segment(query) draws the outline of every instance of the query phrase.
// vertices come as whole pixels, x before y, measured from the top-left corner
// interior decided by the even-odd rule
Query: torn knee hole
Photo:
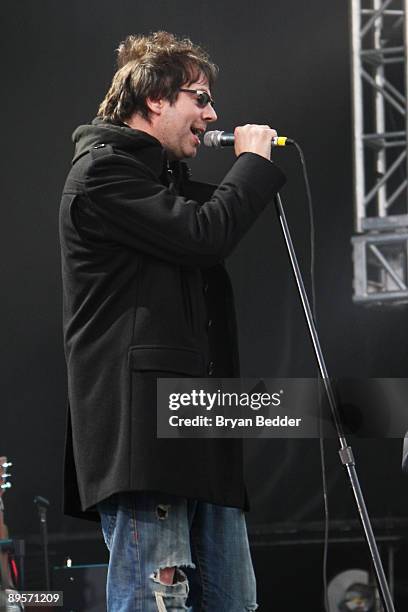
[[[186,574],[180,569],[176,567],[171,567],[169,568],[162,568],[155,572],[151,577],[154,581],[167,586],[183,582],[187,580]]]
[[[156,509],[156,515],[159,520],[164,520],[167,518],[170,506],[170,505],[163,504],[159,504]]]

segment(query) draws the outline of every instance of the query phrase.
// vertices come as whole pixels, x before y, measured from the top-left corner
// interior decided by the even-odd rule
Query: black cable
[[[315,226],[311,192],[304,155],[300,145],[291,138],[291,143],[295,147],[299,154],[302,166],[303,175],[306,191],[308,205],[309,221],[310,243],[310,274],[311,296],[312,313],[315,323],[317,322],[315,285]]]
[[[312,311],[315,324],[317,324],[315,273],[315,227],[311,191],[304,154],[299,144],[291,138],[290,143],[295,147],[300,157],[307,197],[309,218],[310,248],[310,277],[311,299]],[[319,444],[321,467],[324,514],[325,519],[324,524],[324,544],[322,570],[322,574],[324,594],[324,607],[326,612],[329,612],[327,573],[328,550],[329,528],[329,511],[327,481],[327,474],[325,457],[324,440],[322,429],[322,418],[319,418],[319,425],[320,429]],[[319,404],[321,408],[321,400]]]

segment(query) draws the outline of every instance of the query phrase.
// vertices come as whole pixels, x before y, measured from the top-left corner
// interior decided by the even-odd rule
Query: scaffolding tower
[[[395,304],[408,301],[408,170],[407,147],[408,140],[407,99],[407,14],[408,0],[351,0],[352,89],[353,121],[355,234],[352,238],[354,274],[354,301],[361,303]]]

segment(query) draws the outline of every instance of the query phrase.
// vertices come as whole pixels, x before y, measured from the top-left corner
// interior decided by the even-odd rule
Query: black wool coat
[[[75,157],[64,187],[60,211],[60,232],[62,264],[64,337],[68,377],[69,404],[65,464],[65,511],[73,516],[96,517],[95,504],[116,492],[140,490],[159,491],[229,506],[247,508],[242,463],[241,440],[156,439],[156,377],[170,375],[175,377],[238,376],[235,323],[231,285],[222,262],[284,183],[284,176],[274,164],[255,154],[245,153],[238,158],[217,189],[190,181],[181,163],[170,164],[159,141],[147,134],[127,127],[94,120],[91,125],[82,126],[74,132]]]

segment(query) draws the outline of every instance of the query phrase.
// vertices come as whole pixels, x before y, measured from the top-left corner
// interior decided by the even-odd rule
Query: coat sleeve
[[[159,182],[148,167],[131,157],[113,152],[94,159],[89,168],[85,183],[87,205],[93,209],[89,212],[99,220],[105,239],[123,244],[134,249],[173,263],[191,266],[208,266],[213,265],[227,256],[285,182],[284,174],[271,162],[255,154],[247,153],[240,156],[217,189],[210,200],[201,205],[197,202],[177,195]]]

